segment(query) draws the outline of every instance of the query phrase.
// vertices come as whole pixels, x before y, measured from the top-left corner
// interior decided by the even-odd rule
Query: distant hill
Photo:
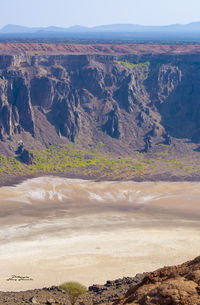
[[[32,28],[18,25],[14,25],[11,24],[7,25],[0,30],[0,33],[8,34],[13,33],[11,34],[20,33],[34,33],[41,29],[42,28]]]
[[[42,33],[42,32],[46,33],[50,32],[65,33],[89,33],[87,32],[94,33],[99,32],[106,33],[104,32],[116,33],[147,32],[166,32],[171,33],[175,32],[177,33],[192,32],[192,33],[196,32],[200,32],[200,22],[193,22],[185,25],[179,24],[175,24],[164,26],[148,26],[133,24],[116,24],[106,25],[91,27],[85,27],[77,25],[67,28],[57,27],[53,26],[45,27],[28,27],[17,25],[13,25],[11,24],[7,25],[0,30],[0,34],[9,34],[38,33]]]

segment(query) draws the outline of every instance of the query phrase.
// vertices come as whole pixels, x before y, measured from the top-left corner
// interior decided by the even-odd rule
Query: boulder
[[[34,296],[30,298],[29,301],[33,304],[39,304],[39,303],[36,297]]]
[[[34,158],[33,154],[29,151],[27,149],[23,149],[21,155],[21,160],[28,165],[29,165],[33,164]]]

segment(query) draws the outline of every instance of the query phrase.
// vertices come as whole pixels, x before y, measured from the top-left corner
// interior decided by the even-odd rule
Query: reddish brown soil
[[[40,55],[65,54],[108,54],[112,55],[129,54],[183,54],[200,53],[200,45],[159,45],[135,44],[123,45],[101,44],[91,44],[87,45],[79,44],[58,44],[36,43],[0,43],[0,54],[19,54],[23,53],[33,55],[37,54]]]
[[[187,262],[179,266],[165,267],[154,272],[147,274],[141,282],[137,285],[132,286],[127,292],[124,297],[117,301],[112,304],[115,305],[123,305],[127,304],[138,305],[159,305],[163,304],[168,305],[196,305],[200,304],[200,257],[198,257],[192,261]]]

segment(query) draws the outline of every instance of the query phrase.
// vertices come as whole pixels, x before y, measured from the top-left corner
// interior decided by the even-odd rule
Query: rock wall
[[[148,151],[160,144],[168,144],[179,139],[187,139],[194,143],[198,143],[200,139],[199,135],[200,121],[200,55],[145,55],[141,56],[131,55],[116,56],[108,55],[51,55],[47,56],[15,55],[11,56],[1,55],[0,60],[0,139],[1,143],[13,142],[8,151],[13,149],[17,140],[21,139],[34,147],[53,144],[54,145],[70,142],[78,142],[83,146],[97,145],[101,140],[106,144],[105,149],[118,153],[129,153],[137,150]]]

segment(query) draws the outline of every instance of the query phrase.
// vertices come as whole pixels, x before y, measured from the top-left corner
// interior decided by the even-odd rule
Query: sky
[[[51,25],[56,26],[67,27],[75,25],[90,26],[120,23],[126,23],[146,25],[165,25],[177,23],[185,24],[191,22],[200,21],[200,0],[0,0],[0,28],[8,24],[15,24],[34,27],[39,26],[45,27]]]

